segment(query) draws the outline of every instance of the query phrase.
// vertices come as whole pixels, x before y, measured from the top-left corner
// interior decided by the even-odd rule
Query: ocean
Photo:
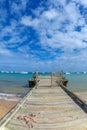
[[[28,81],[33,75],[33,73],[29,72],[20,72],[22,73],[14,72],[0,72],[0,99],[14,100],[16,100],[14,101],[19,100],[30,90],[28,85]],[[69,82],[68,81],[68,85],[67,87],[71,90],[75,92],[86,92],[87,90],[87,74],[85,71],[84,73],[80,72],[76,73],[78,72],[74,73],[65,73],[64,76],[65,77],[67,78]],[[39,73],[39,75],[50,75],[50,73]]]
[[[0,99],[11,100],[15,100],[13,101],[19,100],[25,96],[26,94],[30,89],[28,83],[28,81],[31,77],[32,79],[33,73],[29,72],[23,72],[17,73],[19,72],[13,72],[3,71],[1,72],[0,73]],[[39,75],[49,75],[49,73],[39,73]]]
[[[26,73],[22,72],[20,73],[14,72],[16,73],[12,72],[1,72],[0,75],[0,99],[4,99],[15,100],[20,99],[29,91],[28,80],[34,75],[31,73]]]
[[[71,90],[75,92],[87,92],[87,73],[85,72],[74,72],[76,73],[71,73],[65,74],[65,77],[68,79],[69,83],[68,81],[68,86],[67,87]]]

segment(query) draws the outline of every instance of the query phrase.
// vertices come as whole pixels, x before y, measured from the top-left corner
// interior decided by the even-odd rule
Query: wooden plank
[[[23,117],[27,116],[28,120],[31,114],[35,114],[37,116],[33,117],[30,117],[36,122],[31,122],[33,126],[32,130],[82,130],[82,128],[86,127],[87,129],[87,115],[67,94],[62,88],[58,86],[57,82],[53,82],[56,83],[51,87],[45,86],[45,85],[50,83],[48,82],[52,80],[39,79],[42,81],[40,81],[37,89],[33,88],[31,96],[30,95],[26,97],[26,99],[23,103],[18,111],[16,111],[15,115],[12,116],[9,121],[5,124],[4,128],[6,128],[3,130],[24,130],[22,129],[26,130],[30,129],[28,124],[27,124],[26,120],[18,120],[19,115],[20,116]],[[28,123],[30,123],[29,121]],[[2,130],[1,128],[0,130]]]
[[[79,96],[70,90],[66,88],[64,87],[66,86],[61,85],[61,86],[65,91],[66,92],[73,98],[76,100],[78,101],[76,102],[79,102],[82,106],[87,107],[87,102],[79,97]]]

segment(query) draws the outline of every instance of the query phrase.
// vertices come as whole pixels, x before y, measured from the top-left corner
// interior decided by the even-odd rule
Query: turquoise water
[[[7,73],[0,73],[0,97],[5,97],[5,94],[14,94],[19,95],[17,94],[25,95],[29,90],[28,81],[33,75],[33,73],[9,73],[5,72]],[[87,91],[87,72],[86,74],[82,73],[73,73],[69,74],[65,74],[64,76],[69,80],[68,87],[71,90],[78,92],[82,92]],[[39,73],[39,75],[50,75],[50,73]]]
[[[73,73],[71,74],[65,75],[65,77],[69,80],[68,84],[68,88],[73,91],[79,92],[83,92],[87,91],[87,72],[86,74],[82,73]]]
[[[4,72],[0,72],[0,99],[5,98],[3,99],[8,99],[8,97],[10,101],[12,99],[16,100],[17,97],[22,97],[30,90],[29,88],[28,81],[31,77],[32,79],[33,73],[23,73],[25,72],[19,73]],[[39,73],[39,75],[49,75],[49,73]]]
[[[13,73],[0,73],[0,93],[23,93],[23,94],[27,92],[28,92],[29,88],[28,85],[28,81],[32,76],[34,74],[31,73],[27,74]]]

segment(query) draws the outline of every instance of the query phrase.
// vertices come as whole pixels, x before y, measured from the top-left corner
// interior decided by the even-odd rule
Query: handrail
[[[87,107],[87,105],[86,101],[82,99],[76,94],[67,88],[61,83],[60,86],[65,92],[73,98],[75,99],[73,100],[75,100],[82,105],[82,106]]]

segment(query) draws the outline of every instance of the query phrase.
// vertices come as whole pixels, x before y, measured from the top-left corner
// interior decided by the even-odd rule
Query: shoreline
[[[18,101],[11,101],[3,99],[0,99],[0,120],[13,108],[17,105]]]
[[[20,101],[24,96],[25,95],[19,94],[7,93],[0,93],[0,101],[2,99],[3,100],[16,101]]]

